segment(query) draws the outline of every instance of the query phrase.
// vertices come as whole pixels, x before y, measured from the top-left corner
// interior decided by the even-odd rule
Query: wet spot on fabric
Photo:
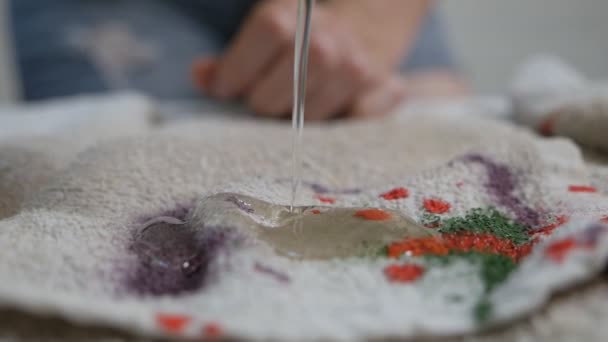
[[[239,209],[247,213],[254,213],[254,209],[250,206],[252,205],[241,199],[236,196],[231,196],[226,199],[227,202],[235,204]]]
[[[143,296],[179,295],[199,290],[206,285],[215,273],[212,265],[216,256],[228,247],[229,242],[235,237],[235,232],[228,228],[222,227],[194,227],[183,214],[181,218],[164,216],[152,219],[141,225],[136,225],[127,251],[135,256],[135,264],[128,268],[126,278],[126,285],[128,292]]]

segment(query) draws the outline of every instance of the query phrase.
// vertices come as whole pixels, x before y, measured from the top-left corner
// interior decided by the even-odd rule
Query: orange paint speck
[[[334,204],[336,201],[336,199],[331,197],[318,196],[316,197],[320,202],[324,203],[329,204]]]
[[[552,243],[545,251],[545,256],[551,259],[556,262],[561,263],[565,258],[569,252],[577,246],[576,241],[572,238],[562,240]]]
[[[447,212],[451,209],[451,205],[448,203],[444,201],[437,199],[425,199],[423,205],[424,207],[428,212],[436,214],[442,214]]]
[[[410,283],[415,281],[421,277],[424,273],[424,268],[418,265],[408,264],[403,265],[392,265],[388,266],[384,269],[384,273],[388,280],[392,282],[403,283]]]
[[[183,331],[187,324],[191,321],[190,317],[182,315],[157,314],[156,319],[157,325],[161,327],[165,331],[170,333],[177,334]]]
[[[356,211],[355,216],[366,220],[375,221],[383,221],[388,220],[392,218],[391,214],[385,211],[378,209],[366,209],[364,210]]]
[[[321,214],[321,211],[316,209],[314,210],[312,210],[311,213],[317,215]]]
[[[593,187],[589,186],[571,185],[568,189],[569,192],[588,193],[596,193],[597,191],[597,189]]]
[[[549,235],[557,228],[568,222],[569,218],[567,216],[563,215],[558,217],[555,223],[548,225],[539,229],[536,233],[538,234]]]
[[[506,256],[517,262],[530,253],[532,248],[532,244],[526,244],[519,247],[510,241],[505,239],[501,239],[489,234],[455,233],[457,234],[443,234],[441,238],[434,237],[406,239],[402,241],[392,243],[388,247],[388,256],[392,258],[397,258],[403,255],[418,256],[430,255],[443,256],[449,254],[450,251],[465,252],[476,251],[482,253],[498,254]]]
[[[418,238],[406,239],[402,241],[393,243],[388,246],[388,256],[392,258],[397,258],[406,253],[412,256],[433,255],[447,255],[450,251],[443,242],[438,238],[431,237],[427,238]]]
[[[539,133],[540,133],[545,136],[552,136],[554,133],[555,122],[557,118],[557,117],[554,113],[553,115],[549,115],[547,118],[542,121],[538,128]]]
[[[386,200],[396,200],[406,198],[409,196],[409,192],[407,189],[403,188],[396,188],[388,192],[382,194],[379,196]]]
[[[203,329],[204,335],[206,337],[214,338],[218,337],[222,335],[223,331],[220,325],[216,323],[210,323],[205,325]]]

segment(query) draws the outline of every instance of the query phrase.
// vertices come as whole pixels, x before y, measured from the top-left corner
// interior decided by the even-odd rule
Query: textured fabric
[[[29,100],[121,89],[136,89],[150,95],[167,99],[191,98],[203,96],[192,85],[189,69],[194,60],[203,56],[217,54],[223,50],[255,2],[254,0],[233,0],[211,1],[180,0],[176,1],[144,0],[84,1],[74,0],[13,0],[11,4],[18,66],[24,89],[24,99]],[[437,13],[431,13],[424,24],[411,53],[404,61],[402,68],[406,71],[433,68],[450,69],[454,64]]]
[[[553,135],[567,137],[586,147],[608,151],[608,136],[606,132],[608,128],[608,84],[588,79],[576,70],[559,59],[543,56],[532,59],[522,67],[513,83],[511,92],[517,121],[532,128],[545,135],[549,136]]]
[[[305,132],[304,185],[297,200],[298,205],[383,208],[399,211],[440,232],[445,242],[426,241],[404,250],[412,241],[394,241],[376,256],[301,262],[278,256],[263,243],[232,243],[210,258],[210,277],[192,291],[180,294],[142,297],[133,292],[129,280],[137,272],[138,258],[131,248],[133,235],[148,219],[178,220],[199,217],[202,199],[219,192],[235,192],[279,204],[289,204],[290,130],[287,125],[260,122],[208,120],[173,124],[142,135],[105,142],[84,151],[49,173],[40,186],[15,190],[18,212],[6,213],[0,223],[0,303],[60,315],[74,321],[108,325],[151,335],[301,339],[329,338],[339,340],[358,338],[441,336],[468,333],[526,316],[541,308],[551,294],[596,277],[604,267],[608,252],[608,227],[601,223],[608,211],[608,200],[591,168],[585,164],[577,147],[565,139],[542,139],[509,124],[470,117],[445,117],[431,112],[427,115],[400,116],[372,123],[354,123],[329,126],[308,126]],[[56,146],[49,144],[28,163],[5,163],[0,175],[17,174],[34,163],[51,159]],[[11,157],[31,148],[27,139],[16,146],[0,145],[0,152]]]
[[[11,216],[20,210],[20,205],[27,195],[38,190],[64,169],[78,153],[100,142],[147,132],[151,124],[155,120],[154,107],[147,98],[133,94],[120,94],[100,98],[88,97],[79,98],[68,102],[60,101],[45,102],[40,104],[17,107],[0,107],[0,144],[2,148],[0,157],[0,218]]]

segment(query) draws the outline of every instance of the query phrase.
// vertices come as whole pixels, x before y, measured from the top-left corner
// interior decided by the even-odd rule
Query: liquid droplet
[[[130,290],[142,295],[176,295],[201,289],[216,272],[215,261],[220,252],[227,252],[241,248],[257,248],[261,251],[273,253],[277,256],[297,260],[323,260],[341,258],[377,256],[380,250],[393,242],[409,238],[420,238],[436,235],[435,231],[420,225],[411,219],[396,211],[374,208],[340,208],[316,206],[294,207],[273,204],[251,197],[228,193],[223,193],[201,199],[188,215],[179,218],[163,216],[152,219],[136,228],[130,250],[137,258],[137,266],[129,273],[128,284]]]
[[[380,249],[392,242],[409,238],[418,238],[436,235],[435,231],[420,225],[410,218],[396,211],[384,209],[342,208],[312,206],[302,207],[292,207],[273,204],[250,197],[234,194],[219,194],[201,200],[193,212],[192,219],[199,225],[224,226],[232,227],[250,240],[270,246],[278,255],[294,259],[324,259],[369,256],[376,255]],[[237,198],[249,204],[248,210],[244,210],[233,201],[227,201],[228,198]]]
[[[302,156],[302,139],[304,122],[308,61],[308,55],[310,36],[310,28],[314,0],[299,0],[298,7],[298,15],[295,41],[294,62],[294,100],[292,116],[292,194],[290,211],[293,211],[295,203],[297,192],[301,182]]]
[[[163,295],[170,294],[174,295],[199,289],[205,284],[211,272],[210,267],[212,261],[220,249],[226,245],[230,238],[231,231],[227,229],[208,229],[204,230],[176,218],[160,217],[148,221],[136,231],[130,249],[137,257],[137,263],[134,271],[130,272],[127,285],[132,291],[142,295]]]

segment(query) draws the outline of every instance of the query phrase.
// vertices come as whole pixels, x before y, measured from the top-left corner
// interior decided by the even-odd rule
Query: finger
[[[360,93],[348,115],[353,118],[366,119],[385,116],[401,104],[407,97],[407,89],[405,83],[401,77],[396,76],[388,79],[375,85]]]
[[[261,116],[272,117],[279,117],[289,112],[293,101],[293,90],[292,86],[293,80],[293,50],[289,49],[283,53],[276,66],[273,67],[270,72],[259,81],[254,84],[247,99],[248,106],[257,114]]]
[[[308,121],[317,121],[331,118],[340,114],[340,112],[346,108],[351,98],[354,94],[354,89],[351,88],[344,79],[340,79],[338,75],[329,78],[326,82],[313,90],[306,101],[306,114],[305,119]]]
[[[219,64],[215,82],[212,86],[213,95],[223,99],[233,98],[241,95],[268,66],[271,62],[282,50],[284,46],[292,44],[295,27],[291,12],[277,6],[255,12],[247,19],[240,32],[229,48]]]
[[[213,58],[203,58],[193,63],[191,71],[191,74],[194,84],[197,88],[205,93],[208,93],[210,85],[213,80],[217,67],[217,61]]]
[[[368,61],[358,56],[351,55],[347,54],[342,56],[334,73],[326,77],[324,85],[312,94],[309,104],[310,120],[317,120],[335,117],[344,113],[356,100],[357,95],[377,82],[378,77],[371,67]]]
[[[313,26],[310,39],[308,57],[307,91],[313,91],[332,75],[338,73],[341,66],[340,63],[345,52],[337,43],[339,39],[338,35],[330,31],[324,32],[318,27]]]
[[[278,117],[283,115],[288,112],[293,104],[293,71],[294,67],[293,62],[294,52],[291,47],[287,47],[278,65],[265,77],[262,80],[255,83],[248,98],[249,105],[258,113],[265,116]],[[339,51],[328,37],[318,34],[321,32],[313,32],[310,43],[308,72],[307,75],[306,93],[311,94],[315,93],[317,89],[328,77],[331,73],[335,73],[339,60]]]

